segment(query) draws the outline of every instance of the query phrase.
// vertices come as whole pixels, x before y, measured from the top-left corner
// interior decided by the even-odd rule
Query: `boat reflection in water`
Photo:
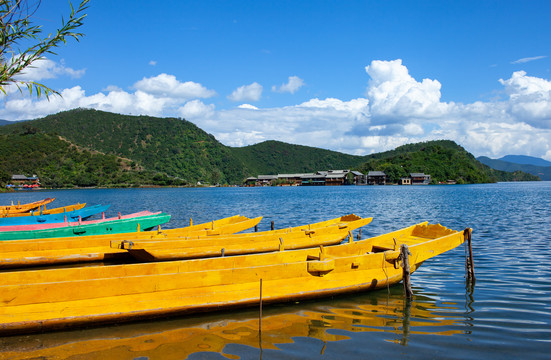
[[[427,296],[416,294],[413,301],[408,303],[404,300],[401,285],[385,290],[315,301],[270,306],[263,308],[262,331],[258,331],[258,309],[227,312],[218,312],[191,317],[97,328],[12,337],[0,338],[0,358],[17,359],[39,358],[44,359],[64,359],[68,358],[89,359],[184,359],[197,352],[211,352],[233,359],[244,358],[234,351],[248,347],[247,353],[255,350],[260,357],[267,350],[280,351],[279,345],[294,343],[296,337],[307,337],[320,340],[311,350],[316,353],[323,353],[328,343],[348,340],[347,332],[380,332],[384,340],[407,346],[409,336],[414,334],[441,335],[451,335],[463,333],[464,313],[459,304],[442,304]],[[242,346],[227,349],[229,344],[237,344]]]

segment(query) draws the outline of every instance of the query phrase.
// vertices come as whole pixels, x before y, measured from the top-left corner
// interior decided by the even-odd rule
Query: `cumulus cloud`
[[[278,87],[274,85],[272,88],[272,91],[277,92],[283,93],[287,92],[293,94],[297,91],[303,86],[304,86],[304,81],[300,78],[296,76],[291,76],[288,78],[288,82]]]
[[[254,106],[250,104],[242,104],[237,107],[243,109],[258,110],[258,107]]]
[[[189,120],[190,119],[209,117],[214,113],[215,107],[213,104],[207,105],[202,102],[203,101],[197,100],[193,100],[188,102],[182,107],[179,110],[180,115]]]
[[[508,112],[517,119],[539,128],[551,128],[551,82],[544,79],[529,76],[523,71],[513,72],[512,77],[507,80],[499,79],[500,83],[504,85],[506,91],[509,96],[508,108]]]
[[[412,77],[400,59],[392,61],[374,61],[365,69],[371,78],[367,92],[367,97],[370,101],[372,118],[374,123],[381,122],[403,122],[413,117],[422,118],[433,118],[440,117],[448,111],[448,105],[440,101],[441,95],[440,90],[442,85],[437,80],[423,79],[420,83]]]
[[[259,83],[255,82],[254,83],[247,85],[242,86],[233,91],[228,97],[231,101],[258,101],[261,97],[263,89],[262,85],[258,84]]]
[[[496,79],[496,85],[501,87],[508,97],[487,102],[479,101],[467,104],[441,101],[442,84],[436,79],[415,79],[401,60],[383,61],[376,60],[365,68],[367,74],[365,96],[347,100],[332,98],[313,98],[295,105],[269,108],[256,107],[246,102],[260,100],[263,87],[256,83],[240,87],[230,96],[231,100],[245,102],[236,107],[219,109],[205,100],[217,93],[197,83],[179,81],[173,75],[163,74],[136,82],[132,93],[115,86],[106,87],[104,91],[89,95],[79,86],[63,90],[62,97],[52,97],[50,101],[19,95],[6,98],[0,111],[0,118],[13,120],[37,118],[49,114],[78,107],[93,108],[120,113],[162,116],[184,116],[228,146],[242,146],[272,139],[298,144],[313,146],[354,154],[367,154],[391,149],[407,143],[440,139],[454,140],[474,154],[498,157],[511,153],[524,154],[551,159],[551,82],[546,79],[530,76],[524,71],[514,72],[509,79]]]
[[[206,88],[200,84],[191,81],[183,82],[178,81],[174,75],[173,75],[163,73],[154,77],[144,78],[134,84],[134,88],[138,90],[151,95],[164,97],[184,99],[184,100],[196,98],[209,98],[217,94],[215,91]]]
[[[60,76],[68,76],[74,79],[77,79],[84,76],[86,69],[76,70],[66,66],[63,61],[59,63],[46,58],[42,58],[37,60],[30,66],[24,69],[23,72],[16,76],[16,80],[27,81],[40,81],[46,79],[56,78]]]

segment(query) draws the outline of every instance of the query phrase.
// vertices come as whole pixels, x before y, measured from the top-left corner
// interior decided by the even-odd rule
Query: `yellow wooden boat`
[[[157,240],[153,239],[138,241],[120,240],[112,241],[111,246],[115,248],[127,249],[132,256],[141,261],[151,261],[198,258],[231,255],[237,255],[306,248],[324,245],[334,245],[340,243],[353,231],[370,223],[373,218],[362,218],[352,214],[338,218],[339,222],[334,222],[336,219],[294,228],[256,233],[240,234],[204,238],[186,238]]]
[[[10,333],[125,321],[148,317],[154,317],[258,304],[261,290],[263,303],[287,301],[383,288],[403,280],[399,245],[407,244],[411,253],[409,264],[411,273],[428,259],[458,246],[464,242],[464,232],[453,231],[442,226],[423,223],[369,239],[334,246],[297,250],[289,250],[258,254],[175,261],[123,265],[78,267],[44,270],[3,272],[0,281],[0,332]]]
[[[0,241],[0,268],[12,268],[45,265],[51,265],[63,263],[73,263],[99,261],[118,261],[131,258],[126,250],[121,250],[110,247],[111,241],[122,239],[138,240],[157,239],[157,240],[190,236],[209,236],[223,234],[231,234],[251,228],[259,223],[262,217],[252,219],[239,215],[200,224],[192,225],[183,228],[169,229],[163,229],[159,226],[157,230],[142,232],[127,233],[39,239],[21,240],[10,240]]]
[[[82,204],[78,203],[76,204],[60,207],[49,209],[46,208],[46,204],[40,206],[36,209],[32,210],[28,212],[15,213],[11,213],[0,211],[0,217],[18,217],[39,216],[44,215],[57,214],[79,210],[85,207],[86,203]]]
[[[37,209],[41,206],[54,202],[55,198],[47,198],[45,199],[29,203],[23,204],[18,203],[17,205],[13,204],[5,206],[0,206],[0,212],[6,214],[10,214],[30,212],[31,211]]]

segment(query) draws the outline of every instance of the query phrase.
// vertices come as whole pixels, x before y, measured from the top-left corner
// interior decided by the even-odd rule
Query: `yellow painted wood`
[[[13,217],[36,216],[53,214],[57,214],[81,209],[85,207],[86,203],[81,204],[79,203],[77,204],[69,205],[67,206],[48,209],[43,209],[43,207],[40,207],[33,212],[29,212],[9,214],[3,213],[0,210],[0,217]]]
[[[127,256],[126,251],[110,248],[110,241],[124,239],[137,240],[174,238],[190,236],[207,236],[207,231],[212,230],[212,222],[205,223],[183,228],[163,230],[159,229],[154,231],[74,237],[54,238],[30,240],[12,240],[0,241],[0,268],[7,268],[65,263],[97,261],[109,260]],[[257,224],[263,218],[259,217],[252,219],[243,216],[238,215],[214,221],[215,229],[219,230],[222,235],[245,230]]]
[[[345,223],[330,224],[323,222],[327,226],[314,228],[318,224],[313,224],[311,229],[298,230],[285,233],[274,231],[246,234],[238,234],[209,238],[175,240],[167,239],[161,241],[149,240],[126,242],[123,247],[116,243],[111,245],[117,248],[122,247],[128,250],[131,255],[142,261],[150,261],[174,259],[185,259],[217,256],[221,256],[222,252],[226,255],[237,255],[289,249],[295,249],[338,244],[348,236],[349,232],[370,223],[372,218],[358,219]]]
[[[410,265],[412,272],[427,259],[454,248],[464,242],[464,232],[451,231],[439,225],[419,224],[411,227],[369,239],[327,247],[298,250],[275,251],[270,253],[188,260],[125,265],[80,267],[43,270],[3,272],[0,281],[0,331],[7,333],[18,331],[32,331],[93,323],[131,320],[137,318],[256,304],[259,300],[259,280],[263,279],[263,302],[284,301],[380,288],[399,282],[403,271],[387,258],[397,251],[373,252],[380,243],[385,244],[395,238],[399,243],[407,242],[411,252]],[[307,269],[321,265],[308,265],[312,261],[325,262],[323,276]]]
[[[4,216],[21,213],[29,212],[40,207],[53,202],[56,198],[47,198],[42,200],[25,204],[21,204],[13,205],[15,204],[4,206],[0,206],[0,213]]]

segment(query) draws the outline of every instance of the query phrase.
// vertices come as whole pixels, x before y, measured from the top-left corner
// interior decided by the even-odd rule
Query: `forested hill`
[[[394,182],[412,172],[423,172],[431,175],[435,181],[455,180],[461,183],[472,183],[517,180],[534,180],[521,173],[506,173],[493,170],[478,162],[473,156],[452,141],[436,141],[402,146],[392,151],[366,156],[355,156],[317,148],[270,141],[240,148],[227,147],[193,124],[183,119],[120,115],[101,111],[77,109],[35,120],[8,124],[0,127],[0,184],[7,182],[12,174],[38,175],[44,185],[56,187],[90,186],[194,185],[198,182],[205,184],[241,184],[246,177],[262,174],[292,173],[336,169],[355,169],[366,173],[370,170],[386,171]]]
[[[258,144],[232,149],[235,155],[251,170],[253,175],[264,174],[291,173],[302,173],[333,169],[349,169],[358,167],[365,161],[365,157],[345,154],[338,152],[312,147],[297,145],[276,141],[266,141]]]
[[[138,167],[180,179],[187,183],[194,184],[198,181],[208,183],[239,183],[247,174],[246,166],[233,156],[231,149],[221,144],[212,136],[188,121],[174,118],[157,118],[146,116],[131,116],[93,110],[77,109],[48,116],[42,119],[0,127],[0,133],[46,133],[58,135],[72,143],[89,150],[131,159]]]
[[[410,173],[423,173],[431,175],[433,183],[445,182],[451,180],[461,183],[486,183],[500,181],[536,181],[540,178],[521,172],[505,172],[492,169],[476,160],[473,155],[469,153],[463,148],[452,141],[446,140],[437,140],[428,142],[404,145],[393,150],[367,156],[364,164],[358,169],[365,173],[371,170],[383,171],[390,176],[392,182],[396,182]]]

